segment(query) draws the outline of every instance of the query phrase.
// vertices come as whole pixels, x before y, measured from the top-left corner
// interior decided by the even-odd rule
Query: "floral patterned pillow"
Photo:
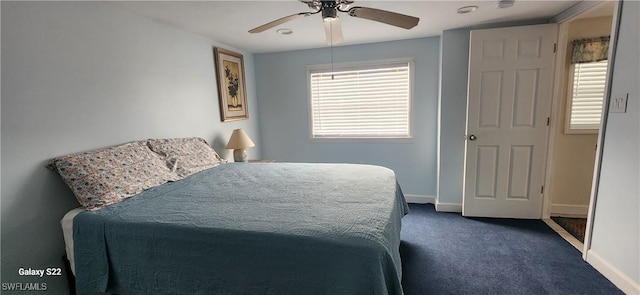
[[[79,203],[90,211],[96,210],[121,201],[137,194],[146,189],[171,181],[179,180],[178,176],[167,168],[162,160],[148,148],[145,141],[138,141],[125,144],[119,146],[101,149],[93,151],[62,156],[53,160],[53,166],[75,195]]]
[[[182,178],[203,170],[211,168],[227,162],[218,155],[212,147],[210,147],[204,139],[195,137],[189,138],[155,139],[148,140],[148,145],[151,150],[159,154],[165,161],[168,168]]]

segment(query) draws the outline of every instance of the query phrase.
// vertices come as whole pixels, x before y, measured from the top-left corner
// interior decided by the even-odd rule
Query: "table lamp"
[[[226,147],[228,149],[234,149],[233,153],[235,162],[247,162],[247,157],[246,148],[255,146],[254,143],[244,131],[243,129],[235,129],[232,134]]]

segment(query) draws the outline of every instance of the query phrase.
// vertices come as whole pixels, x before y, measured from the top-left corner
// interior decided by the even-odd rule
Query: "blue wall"
[[[57,174],[43,167],[47,161],[57,156],[148,138],[199,136],[205,138],[223,156],[231,159],[231,151],[224,148],[234,128],[244,128],[253,140],[259,142],[257,107],[255,96],[252,54],[126,13],[115,10],[96,2],[16,2],[2,1],[1,6],[2,43],[1,180],[2,282],[47,283],[47,294],[68,294],[66,278],[62,276],[29,277],[19,276],[17,270],[21,267],[39,269],[63,266],[64,243],[59,221],[68,210],[79,206],[72,193]],[[221,46],[244,54],[250,119],[226,123],[220,121],[213,53],[214,46]],[[259,146],[248,150],[250,158],[260,158]]]
[[[457,211],[461,210],[463,191],[464,164],[466,122],[467,94],[469,39],[469,29],[445,30],[442,35],[441,62],[441,77],[439,113],[439,152],[437,205],[441,211],[445,205],[444,211]]]
[[[438,100],[439,63],[440,37],[426,38],[361,45],[333,47],[333,55],[335,63],[411,57],[415,59],[412,124],[413,138],[409,140],[328,140],[310,139],[308,99],[307,65],[331,63],[331,53],[329,48],[273,53],[258,54],[254,56],[256,75],[256,89],[258,101],[262,158],[279,161],[302,162],[337,162],[374,164],[389,167],[395,171],[405,194],[435,197],[436,193],[437,106]]]
[[[606,126],[601,134],[605,140],[600,145],[602,150],[599,183],[596,197],[591,246],[586,255],[586,259],[622,290],[627,294],[640,294],[640,207],[640,186],[637,181],[640,177],[640,87],[638,83],[640,79],[640,59],[638,53],[640,49],[640,40],[638,32],[640,25],[640,3],[636,1],[622,1],[621,6],[620,24],[610,83],[612,95],[628,95],[627,108],[626,113],[609,113],[606,120]]]

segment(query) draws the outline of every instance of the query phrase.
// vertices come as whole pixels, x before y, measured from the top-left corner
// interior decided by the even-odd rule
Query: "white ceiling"
[[[258,34],[249,34],[248,30],[276,19],[301,12],[309,11],[308,5],[297,1],[262,1],[122,1],[104,2],[104,4],[195,34],[238,48],[253,52],[272,52],[323,47],[327,46],[322,20],[319,14],[295,20]],[[443,30],[493,23],[537,19],[549,19],[581,1],[557,0],[552,1],[532,0],[516,0],[515,5],[506,9],[496,9],[496,1],[490,0],[468,1],[388,1],[356,0],[354,5],[382,9],[418,17],[420,21],[416,27],[407,30],[368,20],[351,17],[344,13],[340,13],[344,38],[342,45],[358,44],[434,36],[440,35]],[[457,14],[456,10],[461,6],[476,5],[480,8],[471,14]],[[292,35],[280,35],[274,31],[279,28],[288,28],[294,31]]]

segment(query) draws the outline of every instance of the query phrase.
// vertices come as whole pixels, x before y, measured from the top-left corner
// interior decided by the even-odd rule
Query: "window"
[[[569,90],[570,98],[567,112],[568,116],[566,129],[566,133],[596,133],[600,126],[601,115],[602,111],[604,97],[607,67],[608,63],[606,59],[601,61],[585,63],[576,63],[572,65],[572,83]]]
[[[310,111],[311,115],[311,138],[410,138],[411,74],[411,60],[372,62],[356,65],[310,66],[309,71]]]
[[[600,126],[606,79],[608,52],[610,37],[607,36],[592,38],[572,40],[570,84],[569,87],[565,133],[597,133]]]

